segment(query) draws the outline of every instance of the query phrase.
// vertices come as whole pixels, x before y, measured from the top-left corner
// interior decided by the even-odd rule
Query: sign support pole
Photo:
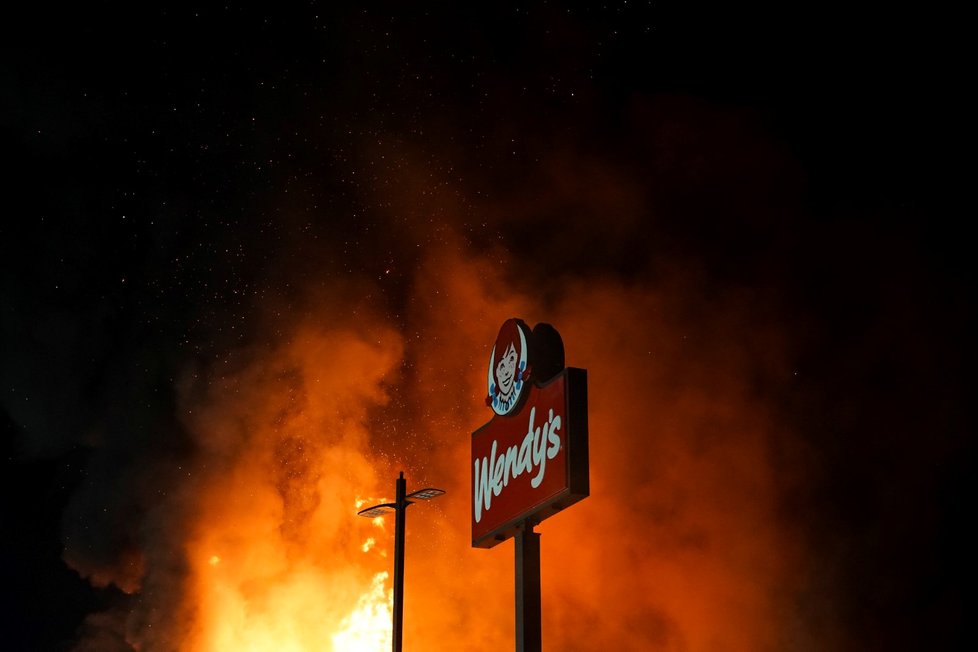
[[[515,537],[516,623],[516,652],[541,652],[542,641],[541,632],[540,534],[533,531],[533,523],[528,520],[520,525]]]

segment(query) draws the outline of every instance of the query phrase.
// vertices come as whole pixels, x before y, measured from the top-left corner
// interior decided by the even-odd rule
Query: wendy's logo
[[[585,369],[565,368],[563,342],[558,332],[549,323],[537,323],[531,330],[523,320],[513,318],[504,322],[495,340],[488,366],[488,392],[485,402],[494,411],[491,420],[472,434],[471,462],[472,476],[472,543],[474,547],[490,548],[511,537],[532,531],[533,526],[587,496],[589,492],[587,424],[587,379]]]
[[[517,319],[508,319],[501,327],[493,348],[488,371],[488,394],[486,402],[496,414],[503,416],[511,413],[519,404],[531,372],[527,342],[528,329],[522,321]]]

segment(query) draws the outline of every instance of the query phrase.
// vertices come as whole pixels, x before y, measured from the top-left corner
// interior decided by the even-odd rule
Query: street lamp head
[[[365,509],[358,512],[358,515],[373,519],[396,511],[396,503],[387,503],[373,506]]]
[[[429,500],[447,493],[443,490],[435,488],[426,488],[424,489],[418,490],[405,497],[407,498],[417,500]]]
[[[372,506],[359,511],[358,515],[371,519],[386,515],[397,511],[398,507],[398,503],[385,503]],[[443,490],[435,488],[424,488],[405,496],[405,507],[412,503],[406,499],[417,500],[430,500],[447,493]]]

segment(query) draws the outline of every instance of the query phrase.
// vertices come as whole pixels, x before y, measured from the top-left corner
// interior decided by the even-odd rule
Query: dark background
[[[530,263],[563,271],[604,270],[625,279],[637,277],[656,256],[698,268],[717,293],[732,284],[769,288],[787,312],[812,328],[796,334],[799,360],[810,371],[805,391],[783,395],[780,407],[810,441],[822,482],[809,489],[822,507],[808,516],[807,536],[846,577],[845,594],[832,596],[846,626],[846,650],[959,649],[965,640],[975,537],[967,533],[974,450],[971,410],[974,318],[969,201],[961,198],[968,155],[964,91],[973,81],[959,69],[964,47],[954,18],[881,3],[636,3],[441,3],[409,8],[396,3],[341,9],[307,3],[295,9],[147,8],[114,2],[13,10],[4,17],[0,65],[0,135],[7,169],[2,227],[2,539],[0,581],[5,594],[0,647],[11,650],[66,649],[86,615],[124,598],[115,588],[92,588],[60,559],[68,536],[101,538],[113,525],[68,502],[80,486],[101,482],[89,452],[100,445],[95,424],[141,424],[116,454],[119,465],[160,454],[190,455],[177,433],[171,377],[188,358],[212,359],[243,336],[224,325],[247,319],[251,299],[291,292],[275,261],[295,258],[300,281],[322,273],[376,275],[414,262],[384,235],[383,174],[370,173],[390,134],[446,177],[458,177],[467,197],[514,203],[540,183],[540,157],[567,146],[655,185],[653,220],[637,225],[616,257],[581,245],[569,259],[547,254]],[[531,260],[553,215],[485,225],[475,211],[458,226],[476,250],[502,245]],[[761,131],[790,165],[767,186],[741,171],[767,165],[717,120]],[[408,301],[396,280],[390,286],[390,302]],[[312,256],[331,259],[325,267],[300,262]]]

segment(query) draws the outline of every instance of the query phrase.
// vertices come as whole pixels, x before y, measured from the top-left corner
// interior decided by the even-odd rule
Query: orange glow
[[[470,547],[470,433],[492,417],[484,403],[485,366],[498,326],[508,316],[553,323],[564,335],[568,364],[589,369],[592,496],[541,524],[544,647],[556,650],[769,650],[786,645],[778,623],[780,600],[800,583],[799,545],[777,520],[778,471],[768,444],[778,422],[752,396],[744,381],[756,364],[779,365],[777,337],[768,337],[768,357],[759,364],[748,339],[716,338],[726,328],[737,329],[742,307],[714,303],[708,320],[690,317],[682,288],[623,287],[605,280],[565,281],[544,305],[501,277],[504,268],[465,254],[461,247],[442,247],[424,261],[413,280],[417,301],[396,321],[358,301],[311,296],[307,319],[277,333],[266,348],[240,352],[236,364],[190,375],[180,386],[188,429],[196,433],[202,463],[185,489],[186,529],[181,546],[189,567],[173,594],[180,625],[165,638],[169,648],[197,652],[384,651],[390,647],[393,528],[384,518],[362,519],[355,513],[392,489],[398,470],[404,470],[409,491],[431,485],[449,493],[408,509],[404,617],[406,649],[493,650],[513,647],[513,562],[511,542],[487,551]],[[331,327],[330,315],[340,308],[358,316],[355,330]]]

